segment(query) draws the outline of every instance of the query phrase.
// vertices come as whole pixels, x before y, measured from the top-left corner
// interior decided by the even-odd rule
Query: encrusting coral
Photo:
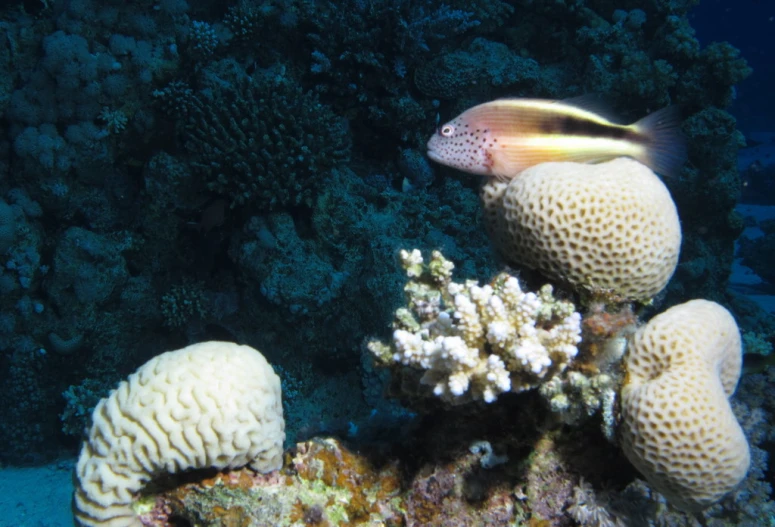
[[[302,527],[306,526],[335,527],[417,526],[446,527],[465,525],[492,527],[515,524],[525,517],[511,487],[503,481],[487,489],[486,494],[471,502],[470,483],[485,473],[499,469],[482,467],[482,453],[465,450],[450,463],[426,465],[424,470],[406,478],[407,467],[397,460],[377,464],[367,453],[350,449],[345,443],[333,438],[317,438],[297,444],[287,455],[284,469],[267,474],[256,474],[246,469],[237,470],[183,483],[162,494],[143,499],[141,519],[146,526],[167,526],[182,521],[197,525],[259,527]]]
[[[402,264],[410,280],[405,288],[409,306],[396,311],[395,329],[391,346],[374,340],[368,347],[383,364],[399,364],[425,370],[421,383],[432,387],[433,393],[447,402],[456,404],[472,400],[495,401],[500,393],[512,391],[517,392],[536,387],[564,369],[577,353],[576,345],[580,340],[580,316],[572,303],[554,298],[551,286],[545,286],[538,294],[522,291],[516,278],[505,273],[498,274],[490,284],[482,286],[470,280],[462,284],[452,281],[451,275],[454,265],[435,250],[426,266],[420,251],[401,251]]]

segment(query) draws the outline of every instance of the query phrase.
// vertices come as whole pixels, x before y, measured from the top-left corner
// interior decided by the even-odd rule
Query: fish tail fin
[[[645,149],[644,153],[638,160],[660,174],[667,177],[677,176],[687,157],[686,146],[686,140],[681,131],[682,118],[679,105],[672,105],[655,112],[638,121],[633,125],[644,139],[643,145]]]

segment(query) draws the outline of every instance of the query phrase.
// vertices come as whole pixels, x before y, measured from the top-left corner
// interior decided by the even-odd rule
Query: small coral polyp
[[[390,346],[373,340],[368,347],[385,364],[398,364],[424,370],[420,383],[431,387],[434,394],[449,403],[458,404],[472,400],[495,401],[500,393],[531,389],[565,369],[577,352],[576,344],[580,341],[580,316],[571,302],[554,299],[551,286],[545,286],[537,293],[523,292],[516,277],[501,272],[489,284],[481,286],[474,281],[459,283],[451,281],[451,272],[454,266],[437,251],[432,252],[431,260],[426,266],[419,250],[401,252],[402,263],[410,280],[405,287],[409,308],[401,308],[396,313],[395,331]]]

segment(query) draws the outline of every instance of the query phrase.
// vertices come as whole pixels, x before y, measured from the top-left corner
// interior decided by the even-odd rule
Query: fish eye
[[[445,124],[439,131],[439,133],[443,136],[447,137],[451,137],[454,133],[455,131],[455,127],[449,124]]]

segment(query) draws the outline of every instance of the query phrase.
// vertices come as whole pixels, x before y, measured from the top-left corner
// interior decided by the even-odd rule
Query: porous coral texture
[[[681,241],[681,232],[676,208],[666,187],[650,169],[629,158],[619,158],[608,162],[594,165],[564,162],[539,164],[526,170],[511,180],[504,191],[502,181],[489,183],[482,193],[486,219],[493,236],[493,241],[504,258],[511,263],[539,270],[549,277],[567,282],[576,288],[596,293],[608,293],[634,300],[648,300],[664,288],[674,272],[678,259]]]
[[[699,511],[716,502],[736,487],[746,475],[750,462],[749,447],[743,432],[732,411],[728,399],[735,389],[741,371],[742,355],[740,334],[732,315],[722,306],[706,300],[694,300],[672,308],[657,316],[633,336],[626,360],[627,378],[621,392],[621,440],[625,454],[646,479],[676,507],[688,511]]]
[[[225,469],[248,465],[259,472],[268,472],[281,467],[284,432],[280,380],[262,355],[252,348],[224,342],[206,342],[162,354],[150,360],[97,405],[92,416],[92,425],[76,466],[76,487],[73,505],[76,526],[142,526],[132,506],[137,494],[151,478],[166,472],[174,473],[190,469],[211,467]]]

